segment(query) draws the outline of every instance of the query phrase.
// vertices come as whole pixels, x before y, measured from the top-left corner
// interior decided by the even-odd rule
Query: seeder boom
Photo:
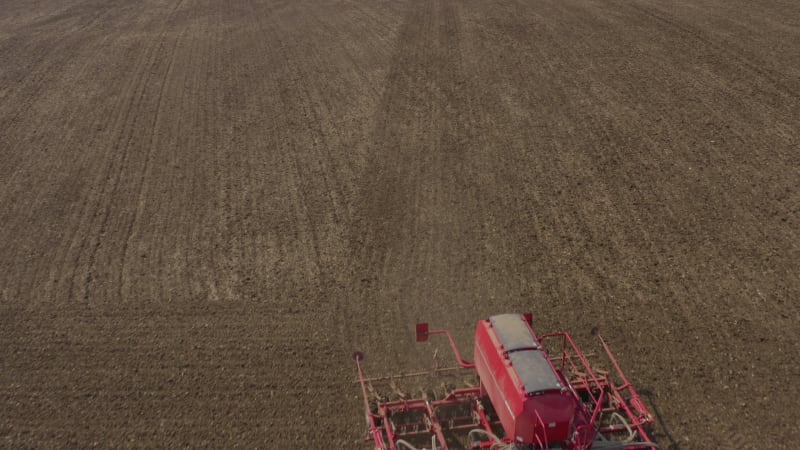
[[[376,449],[397,450],[448,449],[455,441],[472,449],[538,450],[543,449],[583,450],[594,449],[657,449],[645,430],[654,421],[604,340],[597,335],[604,353],[613,366],[613,371],[604,371],[592,366],[567,332],[553,333],[537,337],[532,328],[531,314],[502,314],[479,321],[476,327],[473,362],[463,359],[450,333],[445,330],[430,330],[426,323],[416,325],[417,342],[426,341],[431,335],[445,334],[462,371],[474,371],[478,378],[477,386],[450,389],[440,400],[425,395],[415,399],[401,393],[393,400],[376,395],[371,403],[368,392],[374,392],[373,382],[380,380],[394,382],[394,377],[367,380],[361,366],[363,355],[359,352],[354,353],[363,398],[369,437]],[[434,372],[453,370],[436,368]]]

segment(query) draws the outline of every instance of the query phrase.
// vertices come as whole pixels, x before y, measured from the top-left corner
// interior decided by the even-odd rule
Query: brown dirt
[[[800,2],[784,0],[547,0],[539,1],[181,0],[5,0],[0,12],[0,447],[166,446],[356,448],[365,431],[350,353],[365,351],[367,372],[381,374],[427,366],[433,346],[412,343],[413,324],[420,319],[453,330],[462,349],[469,349],[474,321],[492,313],[532,309],[539,331],[569,329],[584,343],[592,326],[600,326],[633,380],[659,415],[658,442],[684,449],[793,447],[799,440],[800,325]]]

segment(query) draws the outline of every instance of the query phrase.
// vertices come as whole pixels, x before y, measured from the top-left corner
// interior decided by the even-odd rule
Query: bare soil
[[[365,427],[351,352],[364,351],[366,371],[376,375],[428,367],[436,344],[413,343],[414,322],[451,329],[467,355],[476,319],[495,313],[533,310],[538,331],[570,330],[582,343],[598,325],[660,421],[654,432],[665,449],[794,448],[799,440],[800,366],[800,10],[795,0],[180,0],[0,0],[0,447],[161,447],[364,448]]]

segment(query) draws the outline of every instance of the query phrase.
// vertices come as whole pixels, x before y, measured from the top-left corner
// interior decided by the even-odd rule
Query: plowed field
[[[494,313],[533,310],[537,331],[570,330],[582,344],[597,325],[660,420],[654,434],[665,449],[795,448],[800,440],[800,324],[800,2],[786,0],[0,0],[0,447],[181,446],[362,449],[365,427],[351,353],[361,349],[368,373],[378,375],[427,367],[436,344],[413,343],[415,321],[450,329],[468,356],[476,320]]]

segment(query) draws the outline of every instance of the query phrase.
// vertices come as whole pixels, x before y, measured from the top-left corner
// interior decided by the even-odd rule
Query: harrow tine
[[[380,402],[383,400],[376,390],[375,389],[371,382],[367,383],[367,389],[369,394],[376,402]]]
[[[401,399],[405,400],[408,396],[402,391],[398,388],[394,380],[392,379],[389,384],[393,392],[398,395]]]

